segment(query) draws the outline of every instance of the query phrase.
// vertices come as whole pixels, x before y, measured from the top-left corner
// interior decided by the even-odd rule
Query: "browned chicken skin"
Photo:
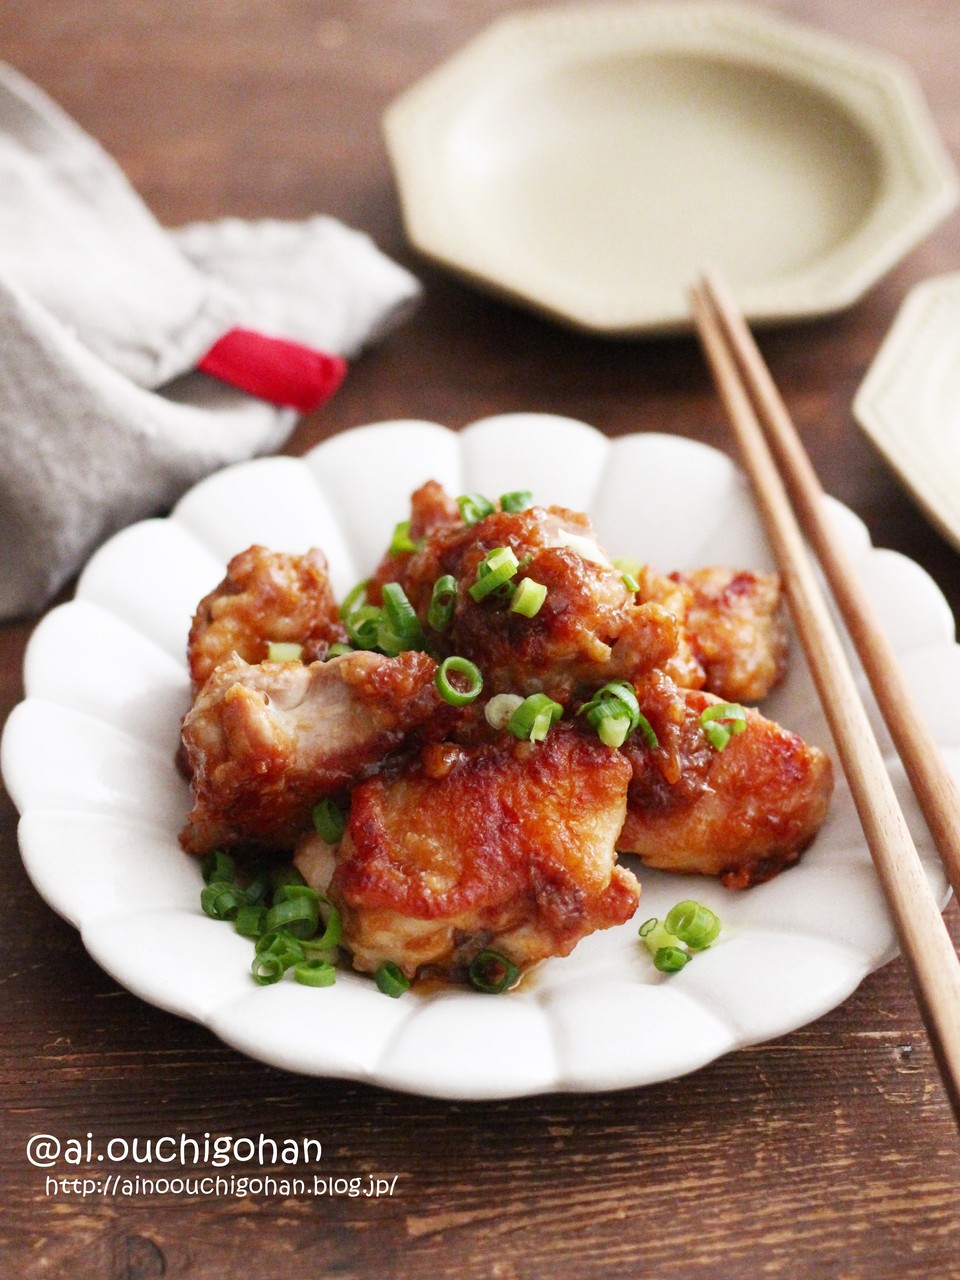
[[[617,678],[635,679],[670,658],[678,645],[678,622],[658,603],[639,603],[594,543],[596,536],[587,516],[558,507],[535,507],[519,512],[495,512],[470,525],[451,514],[437,485],[414,494],[411,537],[424,522],[423,509],[428,502],[435,529],[417,552],[386,556],[373,580],[373,591],[388,581],[399,581],[418,614],[431,643],[443,654],[455,653],[474,661],[483,671],[487,692],[546,693],[567,704],[578,684],[592,687]],[[509,547],[522,564],[515,578],[528,577],[548,588],[545,602],[532,619],[512,612],[507,601],[490,595],[477,603],[469,594],[485,555],[499,547]],[[457,598],[452,623],[442,634],[431,630],[427,620],[433,584],[443,575],[452,575],[457,581]]]
[[[764,698],[785,674],[787,653],[787,634],[780,604],[780,580],[777,574],[739,571],[718,567],[709,567],[670,575],[677,584],[689,589],[692,598],[686,613],[685,626],[691,648],[705,671],[705,688],[726,700],[755,702]]]
[[[419,761],[368,780],[354,789],[348,828],[339,850],[329,892],[342,911],[345,942],[358,969],[371,972],[391,959],[410,977],[425,968],[457,977],[482,948],[493,947],[522,969],[548,956],[567,955],[586,934],[628,920],[636,909],[640,888],[631,873],[616,865],[615,843],[623,821],[630,767],[620,754],[562,724],[541,743],[520,742],[504,733],[495,742],[468,749],[426,748]]]
[[[649,865],[658,869],[717,876],[727,888],[744,888],[767,879],[796,861],[815,835],[826,815],[834,782],[829,757],[753,709],[746,709],[746,729],[732,737],[721,752],[711,746],[700,722],[701,711],[720,700],[703,691],[681,690],[662,677],[639,689],[640,702],[660,741],[657,749],[650,749],[636,733],[627,740],[622,751],[633,767],[627,815],[618,844],[619,851],[636,853]]]
[[[289,642],[303,644],[305,662],[323,657],[330,642],[346,640],[328,577],[326,558],[315,548],[302,555],[275,552],[254,545],[231,559],[223,581],[199,603],[188,639],[188,660],[195,693],[218,666],[236,653],[249,664],[266,660],[270,642]]]
[[[310,825],[311,807],[320,799],[370,774],[417,729],[427,736],[443,736],[457,714],[441,700],[434,687],[435,662],[425,654],[408,651],[393,659],[374,653],[354,653],[307,665],[295,662],[249,665],[237,656],[220,665],[204,686],[184,722],[182,736],[191,772],[195,803],[180,838],[184,848],[192,854],[249,842],[287,851]]]

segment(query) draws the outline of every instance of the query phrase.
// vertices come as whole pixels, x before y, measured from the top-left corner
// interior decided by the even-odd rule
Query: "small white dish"
[[[548,415],[512,414],[477,422],[459,434],[423,421],[386,423],[344,432],[300,459],[269,457],[223,470],[190,490],[168,519],[146,520],[118,534],[90,560],[73,601],[48,613],[31,638],[25,662],[26,698],[9,717],[0,749],[3,778],[22,815],[19,836],[26,869],[45,900],[80,930],[89,953],[125,987],[163,1009],[197,1020],[246,1054],[292,1071],[345,1077],[424,1094],[477,1099],[561,1090],[598,1090],[651,1083],[688,1072],[735,1048],[783,1034],[833,1008],[895,951],[894,935],[848,791],[840,774],[828,822],[798,865],[769,883],[739,894],[710,881],[639,870],[644,894],[638,920],[584,939],[569,958],[544,963],[515,993],[497,998],[455,990],[386,999],[368,978],[344,970],[333,988],[317,991],[288,982],[258,989],[249,975],[253,944],[200,912],[200,866],[180,850],[176,836],[189,806],[188,788],[173,763],[181,715],[190,702],[184,644],[195,603],[221,578],[226,558],[255,541],[288,550],[324,547],[339,594],[372,569],[416,486],[433,476],[454,493],[532,488],[539,499],[590,511],[609,553],[642,558],[666,569],[713,563],[769,568],[770,556],[745,480],[725,454],[687,439],[654,434],[609,440],[581,423]],[[874,549],[856,516],[834,503],[836,525],[951,764],[960,762],[960,660],[949,609],[930,577],[903,556]],[[722,940],[669,980],[657,973],[637,938],[638,922],[691,895],[714,907],[725,925]],[[768,713],[815,743],[829,747],[829,734],[802,657],[795,652],[787,679],[764,706]],[[947,883],[885,733],[880,736],[936,896],[945,902]],[[682,477],[682,513],[677,515],[677,476]]]
[[[960,273],[933,278],[914,288],[905,299],[854,400],[853,412],[860,424],[930,520],[951,543],[960,549]]]
[[[504,18],[394,101],[383,121],[409,238],[422,253],[489,289],[588,331],[625,335],[689,328],[688,290],[706,264],[718,267],[732,283],[748,319],[762,323],[830,313],[851,304],[955,206],[957,179],[908,69],[893,59],[751,8],[724,4],[670,3],[537,10]]]

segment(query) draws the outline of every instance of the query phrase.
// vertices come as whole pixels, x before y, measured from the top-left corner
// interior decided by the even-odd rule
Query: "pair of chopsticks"
[[[780,394],[752,336],[721,278],[709,271],[690,294],[694,322],[735,435],[784,583],[784,592],[840,757],[909,971],[916,997],[955,1117],[960,1125],[960,964],[903,815],[806,545],[814,549],[932,834],[954,892],[960,897],[960,797],[850,560],[832,532],[821,487]]]

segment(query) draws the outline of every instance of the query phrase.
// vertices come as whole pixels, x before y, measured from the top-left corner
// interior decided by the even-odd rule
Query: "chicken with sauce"
[[[746,888],[790,866],[814,837],[828,806],[832,782],[829,758],[754,710],[735,708],[743,721],[722,751],[706,735],[704,711],[765,696],[785,672],[786,643],[777,576],[713,567],[664,575],[648,565],[633,579],[609,562],[587,516],[558,507],[461,508],[435,481],[415,491],[404,538],[395,538],[367,586],[366,616],[377,616],[399,597],[408,614],[399,630],[368,629],[361,650],[323,660],[330,645],[359,635],[340,620],[321,552],[299,557],[252,548],[231,560],[225,580],[201,602],[190,634],[189,659],[197,696],[182,731],[195,802],[180,840],[189,852],[253,845],[290,854],[310,884],[338,906],[353,967],[369,973],[391,960],[409,977],[430,973],[461,979],[475,955],[491,946],[521,971],[549,956],[566,955],[587,933],[629,920],[637,905],[640,885],[617,861],[618,849],[664,870],[717,876],[729,888]],[[527,737],[485,713],[496,694],[518,703],[534,694],[554,705],[559,723]],[[592,697],[618,684],[637,711],[626,734],[604,739],[585,712]],[[479,668],[483,693],[472,705],[454,706],[438,690],[438,664],[452,655]],[[348,808],[343,836],[332,845],[312,830],[311,811],[317,801],[335,794]],[[300,645],[303,662],[264,661],[277,640]],[[509,573],[489,591],[477,585],[506,548]],[[513,608],[524,578],[536,587],[536,606],[526,611]],[[445,582],[445,609],[436,612],[436,586]]]

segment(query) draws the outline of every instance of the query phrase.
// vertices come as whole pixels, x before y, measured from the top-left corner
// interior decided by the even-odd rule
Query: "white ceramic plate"
[[[687,292],[706,264],[718,267],[732,283],[748,319],[765,322],[827,313],[851,304],[956,204],[956,177],[908,69],[893,59],[750,7],[669,2],[665,4],[587,5],[535,10],[502,19],[393,102],[383,121],[408,234],[420,251],[482,285],[588,331],[627,334],[689,327]]]
[[[853,411],[865,432],[877,446],[928,517],[951,542],[960,549],[960,274],[952,274],[928,280],[910,291],[855,397]]]
[[[378,424],[340,434],[300,460],[276,457],[227,468],[192,489],[169,518],[145,521],[117,535],[97,553],[82,576],[75,601],[50,612],[31,639],[26,658],[26,698],[8,720],[2,744],[3,779],[22,814],[20,841],[27,870],[45,900],[80,929],[90,954],[123,985],[157,1006],[200,1021],[242,1052],[294,1071],[351,1078],[442,1097],[485,1098],[555,1090],[598,1090],[653,1082],[690,1071],[732,1049],[790,1031],[841,1002],[868,972],[893,956],[894,938],[848,793],[841,778],[828,822],[799,865],[771,882],[741,894],[712,883],[644,871],[641,916],[661,915],[681,897],[696,896],[717,910],[725,926],[721,941],[670,979],[656,973],[631,924],[586,938],[570,958],[548,962],[517,992],[497,999],[462,990],[386,999],[369,980],[345,971],[330,990],[307,989],[288,981],[262,989],[251,983],[251,943],[200,913],[200,869],[176,844],[189,796],[173,764],[179,719],[189,700],[183,645],[197,600],[220,579],[226,559],[255,540],[279,549],[325,548],[340,593],[372,568],[416,485],[433,476],[455,493],[532,487],[537,498],[591,511],[607,550],[673,569],[717,562],[769,568],[769,554],[741,474],[722,453],[682,438],[648,434],[609,441],[581,423],[545,415],[510,415],[484,420],[457,434],[423,421]],[[896,554],[872,549],[860,521],[837,505],[837,528],[884,619],[935,733],[960,774],[960,668],[950,612],[934,584],[915,564]],[[788,680],[767,705],[770,713],[815,743],[830,743],[804,664],[795,654]],[[945,880],[910,799],[905,800],[936,895],[945,901]]]

